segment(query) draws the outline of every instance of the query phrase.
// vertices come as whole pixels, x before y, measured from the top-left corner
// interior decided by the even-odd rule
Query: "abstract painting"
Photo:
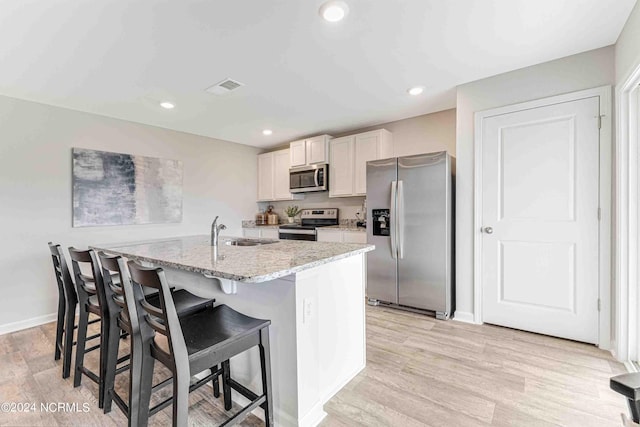
[[[166,223],[182,222],[182,190],[183,170],[182,161],[155,158],[77,148],[73,148],[73,227]]]

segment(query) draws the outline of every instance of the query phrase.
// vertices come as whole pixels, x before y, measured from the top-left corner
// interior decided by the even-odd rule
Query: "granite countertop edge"
[[[359,246],[359,248],[343,253],[286,269],[267,274],[255,276],[241,276],[214,270],[206,269],[168,261],[148,257],[130,253],[121,250],[117,250],[96,246],[89,246],[90,248],[112,254],[120,255],[132,260],[148,262],[163,267],[168,267],[196,273],[210,275],[216,278],[220,278],[247,283],[260,283],[269,281],[332,262],[371,251],[375,249],[375,246],[369,245],[354,244],[354,246]]]

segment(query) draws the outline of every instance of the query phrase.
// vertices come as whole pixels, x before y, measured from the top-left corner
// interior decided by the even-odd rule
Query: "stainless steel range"
[[[317,241],[317,228],[325,226],[338,225],[338,220],[339,210],[336,208],[328,208],[324,209],[303,209],[301,212],[301,224],[280,225],[279,230],[279,238],[287,240],[300,240]]]

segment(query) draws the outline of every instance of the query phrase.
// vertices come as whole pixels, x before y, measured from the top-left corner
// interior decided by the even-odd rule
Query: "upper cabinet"
[[[334,197],[366,196],[366,165],[368,161],[393,157],[393,146],[392,133],[383,129],[333,139],[330,144],[330,153],[329,196]]]
[[[302,196],[290,194],[289,189],[290,150],[286,149],[258,155],[258,201],[266,201],[287,200],[300,199]]]
[[[303,166],[306,165],[306,140],[299,140],[301,141],[290,142],[290,166],[293,167]]]
[[[330,145],[329,180],[329,197],[343,197],[352,196],[354,192],[354,186],[353,173],[354,169],[353,154],[353,147],[355,138],[351,136],[332,139]]]
[[[315,164],[328,163],[329,161],[328,153],[329,143],[331,136],[327,135],[321,135],[312,138],[296,141],[290,143],[290,168],[298,167]]]

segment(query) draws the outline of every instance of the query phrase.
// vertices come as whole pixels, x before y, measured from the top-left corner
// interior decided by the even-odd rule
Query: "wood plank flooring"
[[[623,398],[608,389],[608,377],[626,371],[608,353],[593,346],[489,325],[471,325],[453,321],[438,321],[426,316],[379,307],[367,307],[367,368],[324,406],[329,415],[322,423],[322,427],[345,426],[603,426],[621,426],[620,413],[627,412]],[[37,411],[32,413],[0,414],[0,426],[115,426],[126,425],[126,418],[115,405],[111,413],[105,416],[97,406],[97,386],[85,377],[80,387],[74,389],[72,379],[62,380],[60,361],[53,361],[54,323],[0,336],[0,402],[61,402],[78,403],[81,412],[75,413]],[[194,426],[217,425],[226,417],[221,401],[213,398],[210,388],[204,387],[190,395],[189,424]],[[151,417],[151,426],[170,425],[171,407]],[[117,391],[126,397],[127,376],[118,376]],[[88,356],[86,365],[95,370],[98,362],[97,350]],[[154,401],[159,401],[171,394],[171,386],[154,395]],[[251,416],[240,425],[247,426],[263,425],[257,417]],[[168,371],[156,367],[156,382],[167,377]],[[82,412],[83,403],[88,403],[88,412]],[[122,355],[128,351],[123,341]]]
[[[445,322],[421,315],[382,307],[367,307],[367,368],[324,406],[329,416],[320,424],[324,427],[343,426],[561,426],[621,426],[620,413],[626,413],[624,398],[608,389],[609,377],[627,371],[607,353],[594,346],[490,325],[473,325],[452,321]]]

